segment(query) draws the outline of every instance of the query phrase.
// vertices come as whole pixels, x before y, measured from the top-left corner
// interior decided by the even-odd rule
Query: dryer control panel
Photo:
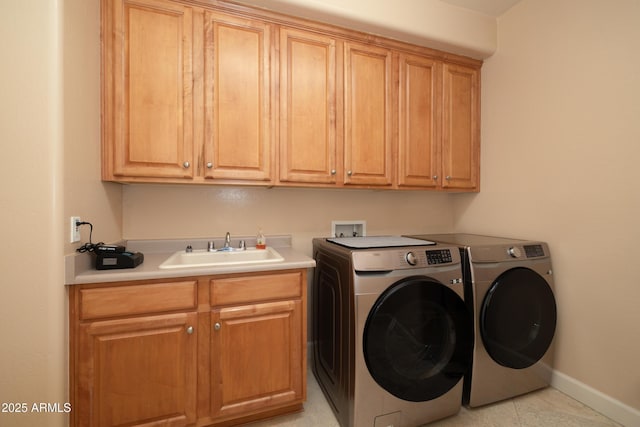
[[[543,248],[542,244],[533,244],[529,245],[516,245],[508,247],[507,254],[512,258],[521,258],[524,250],[524,254],[526,258],[537,258],[545,256],[545,252]]]

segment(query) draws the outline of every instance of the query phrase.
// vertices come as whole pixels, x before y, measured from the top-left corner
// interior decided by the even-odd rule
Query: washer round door
[[[555,332],[557,316],[555,299],[551,288],[545,279],[533,270],[521,267],[508,270],[500,275],[492,284],[485,297],[480,312],[479,326],[483,343],[488,354],[499,364],[506,367],[518,369],[526,368],[538,362],[544,355],[551,344]]]
[[[427,401],[443,395],[457,384],[469,369],[473,342],[471,319],[463,300],[452,290],[440,283],[426,277],[414,276],[397,282],[380,295],[368,315],[363,334],[363,350],[365,362],[371,375],[380,386],[398,398],[416,402]]]

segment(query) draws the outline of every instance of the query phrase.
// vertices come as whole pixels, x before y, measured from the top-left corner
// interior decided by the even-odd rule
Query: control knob
[[[405,256],[405,258],[408,264],[412,266],[415,266],[417,263],[417,259],[414,253],[412,252],[408,252]]]
[[[521,256],[521,252],[519,248],[517,247],[511,247],[508,249],[508,253],[511,257],[516,258],[522,257]]]

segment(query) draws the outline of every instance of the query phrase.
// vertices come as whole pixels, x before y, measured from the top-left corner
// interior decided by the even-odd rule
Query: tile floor
[[[473,409],[462,408],[459,414],[436,422],[430,423],[428,427],[575,427],[614,427],[620,425],[602,415],[579,402],[552,388],[547,388],[505,401]],[[251,424],[250,427],[271,427],[275,426],[290,427],[340,427],[331,410],[311,371],[308,372],[307,400],[304,412],[279,417]]]

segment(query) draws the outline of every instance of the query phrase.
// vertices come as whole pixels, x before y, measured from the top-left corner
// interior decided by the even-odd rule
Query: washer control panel
[[[460,260],[459,251],[455,248],[449,247],[436,249],[432,247],[414,247],[394,248],[371,250],[355,250],[352,255],[355,271],[385,271],[422,268],[445,266],[459,264]]]
[[[405,255],[405,259],[409,265],[414,266],[417,264],[418,260],[414,252],[409,252]]]
[[[507,251],[509,255],[513,258],[517,258],[521,257],[521,251],[518,247],[514,246],[513,247],[509,247],[509,248]]]
[[[426,250],[427,261],[429,265],[447,264],[453,262],[451,251],[450,249],[439,249],[435,250]]]
[[[450,264],[454,262],[451,250],[449,249],[430,249],[425,251],[419,250],[406,252],[403,259],[411,266],[423,267],[426,266],[435,266],[445,264]]]

